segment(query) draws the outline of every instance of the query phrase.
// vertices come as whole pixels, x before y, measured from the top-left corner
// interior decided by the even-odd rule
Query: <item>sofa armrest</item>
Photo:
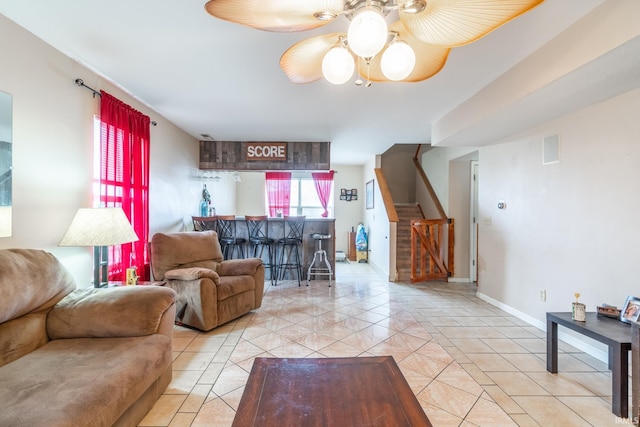
[[[167,324],[172,326],[176,308],[175,303],[177,294],[172,289],[159,286],[130,286],[102,289],[87,288],[75,290],[53,307],[47,316],[47,333],[51,339],[91,337],[127,337],[142,336],[160,333],[171,336],[172,328],[167,328]]]
[[[247,275],[255,277],[259,269],[263,264],[262,260],[258,258],[249,258],[247,259],[232,259],[226,260],[218,264],[217,273],[221,276],[236,276]]]
[[[217,284],[219,283],[219,276],[217,272],[213,270],[207,268],[197,267],[192,267],[190,268],[186,268],[176,269],[170,270],[166,272],[164,278],[167,280],[175,280],[186,281],[197,280],[203,278],[209,278]]]

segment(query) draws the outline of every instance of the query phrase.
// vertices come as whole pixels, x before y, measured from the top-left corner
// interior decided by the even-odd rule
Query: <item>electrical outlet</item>
[[[546,290],[540,290],[539,294],[540,300],[540,301],[545,302],[546,300]]]

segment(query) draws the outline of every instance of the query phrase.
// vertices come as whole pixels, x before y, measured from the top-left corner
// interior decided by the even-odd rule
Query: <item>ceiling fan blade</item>
[[[330,33],[306,39],[293,45],[282,56],[280,62],[280,66],[291,82],[299,84],[313,82],[323,78],[322,69],[322,62],[326,53],[337,44],[341,36],[346,37],[345,33]]]
[[[402,12],[402,5],[410,0],[400,0],[400,18],[408,30],[418,39],[425,43],[441,46],[455,47],[470,43],[480,38],[514,18],[528,11],[543,2],[545,0],[430,0],[426,2],[426,7],[422,12],[415,14],[406,13]]]
[[[235,0],[209,0],[205,5],[206,12],[218,18],[262,30],[276,32],[293,32],[309,30],[320,27],[334,20],[343,11],[344,5],[342,0],[245,0],[241,1]],[[325,21],[316,17],[316,13],[327,13]]]
[[[425,80],[435,75],[443,68],[445,64],[451,49],[447,47],[435,46],[424,43],[413,37],[411,33],[406,29],[401,21],[397,21],[389,27],[389,30],[398,33],[399,39],[406,42],[414,51],[416,58],[414,69],[402,82],[417,82]],[[391,82],[383,73],[381,67],[381,60],[384,50],[372,59],[368,68],[364,59],[359,58],[359,73],[365,79],[375,82]]]

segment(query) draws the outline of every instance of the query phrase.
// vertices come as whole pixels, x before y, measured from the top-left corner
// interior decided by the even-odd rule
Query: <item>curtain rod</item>
[[[101,96],[101,93],[90,87],[86,85],[82,79],[78,78],[75,81],[76,85],[80,87],[84,87],[88,89],[93,92],[93,97],[95,98],[96,94],[97,96]]]
[[[101,93],[92,88],[85,84],[83,80],[79,78],[75,79],[75,84],[80,87],[84,87],[91,91],[92,91],[93,95],[94,99],[96,95],[101,97]],[[157,122],[155,121],[150,121],[151,125],[155,127],[156,125],[157,127]]]

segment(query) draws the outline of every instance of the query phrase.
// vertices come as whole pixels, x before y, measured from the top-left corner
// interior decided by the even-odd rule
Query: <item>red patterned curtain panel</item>
[[[331,192],[333,180],[334,172],[332,169],[331,171],[327,172],[312,173],[312,175],[317,193],[324,211],[321,215],[323,217],[328,217],[328,212],[327,208]]]
[[[288,216],[290,212],[291,172],[266,172],[266,188],[268,201],[269,215],[270,217],[274,217],[278,216],[278,211],[284,216]]]
[[[102,207],[121,207],[139,238],[137,242],[109,247],[109,280],[125,281],[126,268],[135,267],[140,280],[149,280],[147,246],[149,230],[149,174],[150,118],[114,97],[101,90],[100,125],[100,202]]]

